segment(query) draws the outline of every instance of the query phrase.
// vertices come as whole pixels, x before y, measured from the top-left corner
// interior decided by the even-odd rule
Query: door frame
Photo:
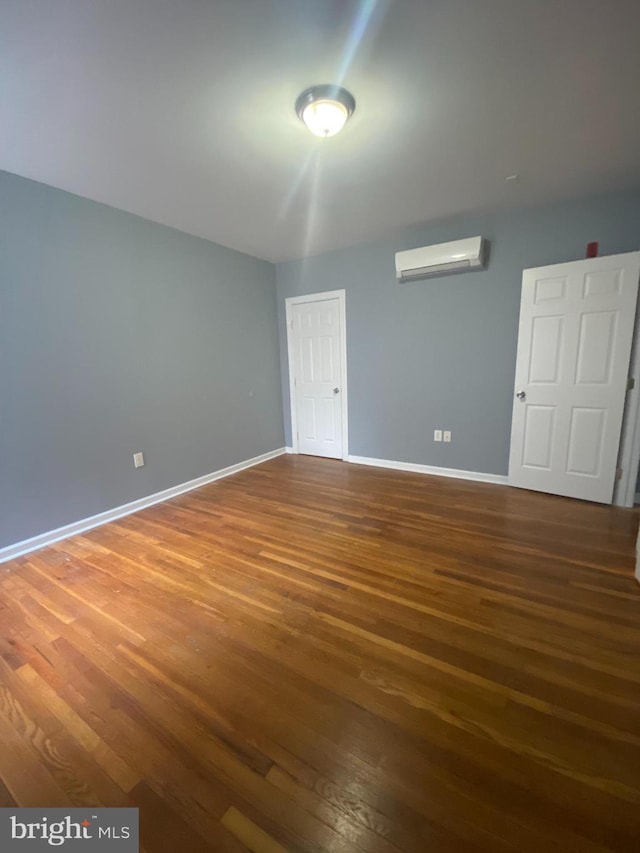
[[[289,393],[292,449],[293,453],[299,453],[298,429],[294,390],[295,384],[293,342],[293,319],[292,310],[294,305],[337,299],[339,308],[340,326],[341,370],[340,380],[342,435],[342,459],[347,462],[348,456],[348,407],[347,374],[346,319],[346,293],[344,289],[289,297],[285,299],[285,307],[287,338],[287,347],[289,382]]]
[[[624,410],[618,460],[618,466],[622,471],[621,478],[615,484],[612,505],[629,508],[634,506],[636,485],[640,462],[640,294],[639,292],[628,375],[634,379],[634,387],[627,391]]]

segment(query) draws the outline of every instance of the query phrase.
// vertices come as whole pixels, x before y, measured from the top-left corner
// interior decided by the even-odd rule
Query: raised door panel
[[[312,338],[308,337],[302,337],[299,342],[300,360],[300,379],[302,383],[313,383],[315,379],[314,343]]]
[[[558,384],[560,377],[560,370],[564,323],[563,316],[535,316],[532,321],[528,383],[533,384]]]
[[[310,440],[314,440],[318,438],[317,409],[316,400],[311,397],[302,397],[302,417],[301,432],[305,439]]]
[[[334,442],[337,440],[336,427],[336,402],[331,398],[325,398],[320,401],[321,413],[321,423],[322,427],[321,436],[322,440],[328,442]]]
[[[524,439],[522,443],[522,467],[550,470],[551,466],[555,420],[555,406],[527,405],[525,414],[524,433]]]
[[[623,270],[620,268],[613,268],[600,270],[586,273],[583,279],[583,299],[589,299],[590,297],[609,296],[615,296],[621,293],[623,282]]]
[[[614,342],[616,338],[617,311],[601,311],[581,313],[579,325],[579,339],[575,375],[575,385],[581,385],[590,384],[607,385],[611,383]]]
[[[573,407],[571,413],[566,469],[566,473],[597,478],[602,474],[602,455],[607,413],[606,409],[586,407]]]
[[[533,294],[533,302],[537,305],[564,300],[567,294],[567,276],[559,276],[550,278],[537,278],[534,283]]]
[[[318,339],[320,374],[321,381],[325,383],[333,383],[336,378],[336,371],[334,355],[334,351],[335,343],[333,337],[325,335]]]

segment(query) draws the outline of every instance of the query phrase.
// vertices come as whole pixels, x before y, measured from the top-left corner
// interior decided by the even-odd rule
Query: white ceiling
[[[640,183],[640,2],[636,0],[257,0],[0,0],[0,167],[273,261],[304,256],[374,238],[404,226],[464,212],[544,203]],[[357,110],[341,135],[326,141],[313,138],[294,114],[294,98],[310,84],[341,82],[356,96]],[[504,180],[515,171],[521,176],[517,183]]]

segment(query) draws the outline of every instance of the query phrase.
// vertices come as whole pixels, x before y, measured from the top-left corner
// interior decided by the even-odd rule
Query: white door
[[[509,470],[509,483],[514,486],[610,504],[612,499],[627,383],[640,269],[640,253],[630,253],[526,270],[523,275]]]
[[[344,291],[288,299],[287,304],[293,439],[294,449],[300,453],[342,459],[346,454],[346,370],[344,312]]]

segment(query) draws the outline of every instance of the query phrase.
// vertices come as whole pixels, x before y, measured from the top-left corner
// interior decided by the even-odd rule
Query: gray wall
[[[522,269],[583,258],[587,241],[599,240],[601,255],[640,249],[640,191],[629,191],[547,208],[509,214],[466,217],[424,227],[412,227],[380,241],[277,266],[279,326],[286,441],[291,444],[284,299],[289,296],[339,289],[346,291],[349,416],[349,448],[350,454],[496,474],[507,474]],[[489,270],[399,285],[394,274],[395,251],[481,234],[492,242]],[[451,429],[452,444],[437,444],[432,441],[434,428]]]
[[[274,449],[283,446],[274,269],[273,265],[90,201],[0,171],[0,548]],[[133,451],[144,451],[147,466],[135,471],[132,462]]]

